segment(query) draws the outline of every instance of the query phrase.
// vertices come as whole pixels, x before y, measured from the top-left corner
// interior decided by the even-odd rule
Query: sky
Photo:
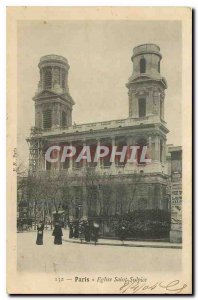
[[[54,54],[65,56],[70,64],[69,77],[69,86],[70,94],[76,103],[73,108],[73,120],[76,124],[127,118],[128,114],[128,91],[125,85],[132,73],[132,64],[131,59],[133,48],[139,44],[154,43],[160,46],[162,56],[161,67],[161,74],[166,78],[168,85],[165,98],[165,120],[170,131],[167,137],[167,144],[181,145],[182,132],[181,131],[182,117],[181,113],[182,93],[181,85],[182,81],[182,46],[181,23],[177,21],[110,21],[105,21],[22,21],[18,22],[18,30],[17,65],[18,69],[17,120],[17,150],[19,161],[28,164],[28,147],[26,139],[29,135],[31,126],[34,126],[34,103],[32,99],[36,92],[39,79],[39,72],[38,65],[41,55]]]

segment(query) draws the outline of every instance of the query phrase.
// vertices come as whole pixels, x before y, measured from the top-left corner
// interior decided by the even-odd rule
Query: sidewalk
[[[164,242],[146,241],[124,241],[124,243],[123,243],[119,240],[105,239],[99,238],[97,245],[117,246],[134,247],[138,247],[157,248],[167,248],[178,249],[182,249],[182,244],[172,243],[168,242]],[[81,240],[77,239],[71,239],[63,237],[63,241],[66,242],[70,243],[87,244],[95,245],[94,242],[85,242],[84,239],[81,243]]]
[[[117,246],[132,247],[138,247],[157,248],[182,249],[182,244],[176,243],[165,242],[157,241],[124,241],[124,243],[123,244],[120,240],[114,239],[99,238],[97,245]],[[82,244],[87,245],[95,245],[93,241],[91,242],[85,242],[83,239],[82,243],[80,239],[69,239],[69,230],[67,229],[63,229],[63,242],[70,243]],[[36,236],[37,231],[35,230],[29,230],[31,231],[27,231],[19,232],[20,234],[25,233],[34,232]],[[49,232],[51,236],[52,230],[48,229],[50,230],[45,230],[44,233],[45,235],[48,231]]]

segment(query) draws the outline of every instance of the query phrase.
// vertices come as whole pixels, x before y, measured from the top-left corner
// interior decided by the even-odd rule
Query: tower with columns
[[[72,106],[74,105],[74,101],[70,95],[68,85],[68,72],[70,67],[67,60],[64,57],[56,55],[48,55],[41,57],[38,65],[40,72],[40,79],[38,85],[38,89],[33,99],[35,102],[35,127],[39,129],[45,130],[49,130],[55,128],[68,127],[72,125]]]
[[[35,165],[39,172],[51,172],[51,170],[64,173],[73,179],[70,188],[70,203],[69,216],[74,219],[85,218],[92,221],[97,219],[100,223],[101,234],[105,236],[113,235],[110,221],[112,216],[119,215],[132,210],[141,209],[169,209],[169,200],[166,193],[168,174],[166,160],[166,135],[168,131],[164,117],[164,108],[165,90],[167,86],[166,80],[161,76],[160,65],[162,57],[159,47],[154,44],[145,44],[134,47],[132,58],[133,68],[132,75],[129,79],[127,84],[129,99],[129,115],[124,119],[74,125],[72,127],[72,107],[74,103],[69,93],[68,82],[68,76],[69,64],[64,57],[56,55],[43,56],[39,61],[40,77],[37,93],[33,99],[35,103],[35,126],[39,133],[28,139],[30,147],[30,153],[34,153]],[[124,145],[129,147],[134,145],[147,146],[148,150],[147,156],[152,160],[149,164],[142,164],[138,162],[116,161],[111,162],[108,156],[91,163],[85,160],[78,162],[71,158],[65,162],[59,161],[53,165],[45,161],[45,150],[51,145],[72,145],[76,147],[78,153],[83,146],[88,145],[92,149],[91,153],[95,151],[96,146],[104,145],[111,148],[116,145],[119,152]],[[31,146],[38,144],[40,148]]]
[[[166,135],[168,132],[164,118],[164,111],[165,89],[167,89],[167,84],[165,78],[161,76],[160,67],[162,57],[159,46],[152,44],[145,44],[137,46],[133,50],[133,54],[131,59],[133,63],[133,68],[132,75],[129,79],[127,84],[129,99],[129,118],[138,121],[144,126],[145,121],[149,121],[155,125],[148,135],[148,130],[144,131],[144,129],[141,130],[141,136],[146,137],[145,140],[150,149],[150,156],[153,162],[159,162],[165,165],[166,159]]]

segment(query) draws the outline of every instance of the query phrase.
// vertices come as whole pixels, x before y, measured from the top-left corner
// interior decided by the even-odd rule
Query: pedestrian
[[[93,240],[95,244],[95,246],[98,241],[99,229],[99,224],[94,222],[93,227],[92,231],[93,229]]]
[[[73,226],[74,225],[70,224],[69,229],[69,237],[70,239],[73,238],[74,234],[73,230]]]
[[[74,238],[77,239],[79,237],[79,233],[78,224],[75,224],[74,227]]]
[[[63,235],[61,226],[58,221],[57,223],[56,221],[55,225],[52,235],[53,237],[54,235],[54,244],[59,245],[63,244],[62,243],[62,237]]]
[[[84,225],[85,224],[81,223],[79,225],[79,237],[81,241],[81,244],[84,238]]]
[[[86,222],[85,225],[85,230],[84,228],[85,234],[85,240],[86,242],[90,242],[90,237],[91,239],[90,234],[90,227],[88,222]]]
[[[124,240],[126,239],[127,235],[127,233],[126,228],[123,224],[120,229],[120,239],[124,245]]]
[[[42,221],[41,220],[37,226],[37,237],[36,244],[39,245],[43,245],[43,235],[44,225]]]

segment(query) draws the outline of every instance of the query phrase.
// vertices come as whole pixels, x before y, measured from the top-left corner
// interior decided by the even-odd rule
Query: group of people
[[[98,240],[99,230],[99,224],[95,223],[91,224],[87,221],[85,220],[77,222],[71,222],[69,226],[69,238],[72,239],[72,238],[81,240],[81,243],[84,239],[87,242],[94,241],[96,246],[96,244]]]
[[[63,235],[61,226],[59,222],[55,222],[54,228],[52,234],[53,237],[54,235],[54,244],[57,245],[61,245],[62,243],[62,237]],[[37,226],[37,235],[36,244],[39,245],[43,245],[43,238],[44,224],[41,220]]]
[[[75,222],[71,222],[69,225],[69,238],[72,239],[72,238],[81,240],[81,243],[84,239],[87,242],[93,241],[95,244],[98,242],[99,228],[99,224],[94,222],[95,223],[91,224],[87,221],[86,220],[82,220],[82,221]],[[55,222],[54,228],[52,234],[53,237],[54,235],[54,244],[57,245],[61,245],[62,243],[62,235],[63,237],[62,227],[60,222]],[[41,220],[37,226],[37,235],[36,244],[39,245],[43,245],[43,238],[44,224]]]

